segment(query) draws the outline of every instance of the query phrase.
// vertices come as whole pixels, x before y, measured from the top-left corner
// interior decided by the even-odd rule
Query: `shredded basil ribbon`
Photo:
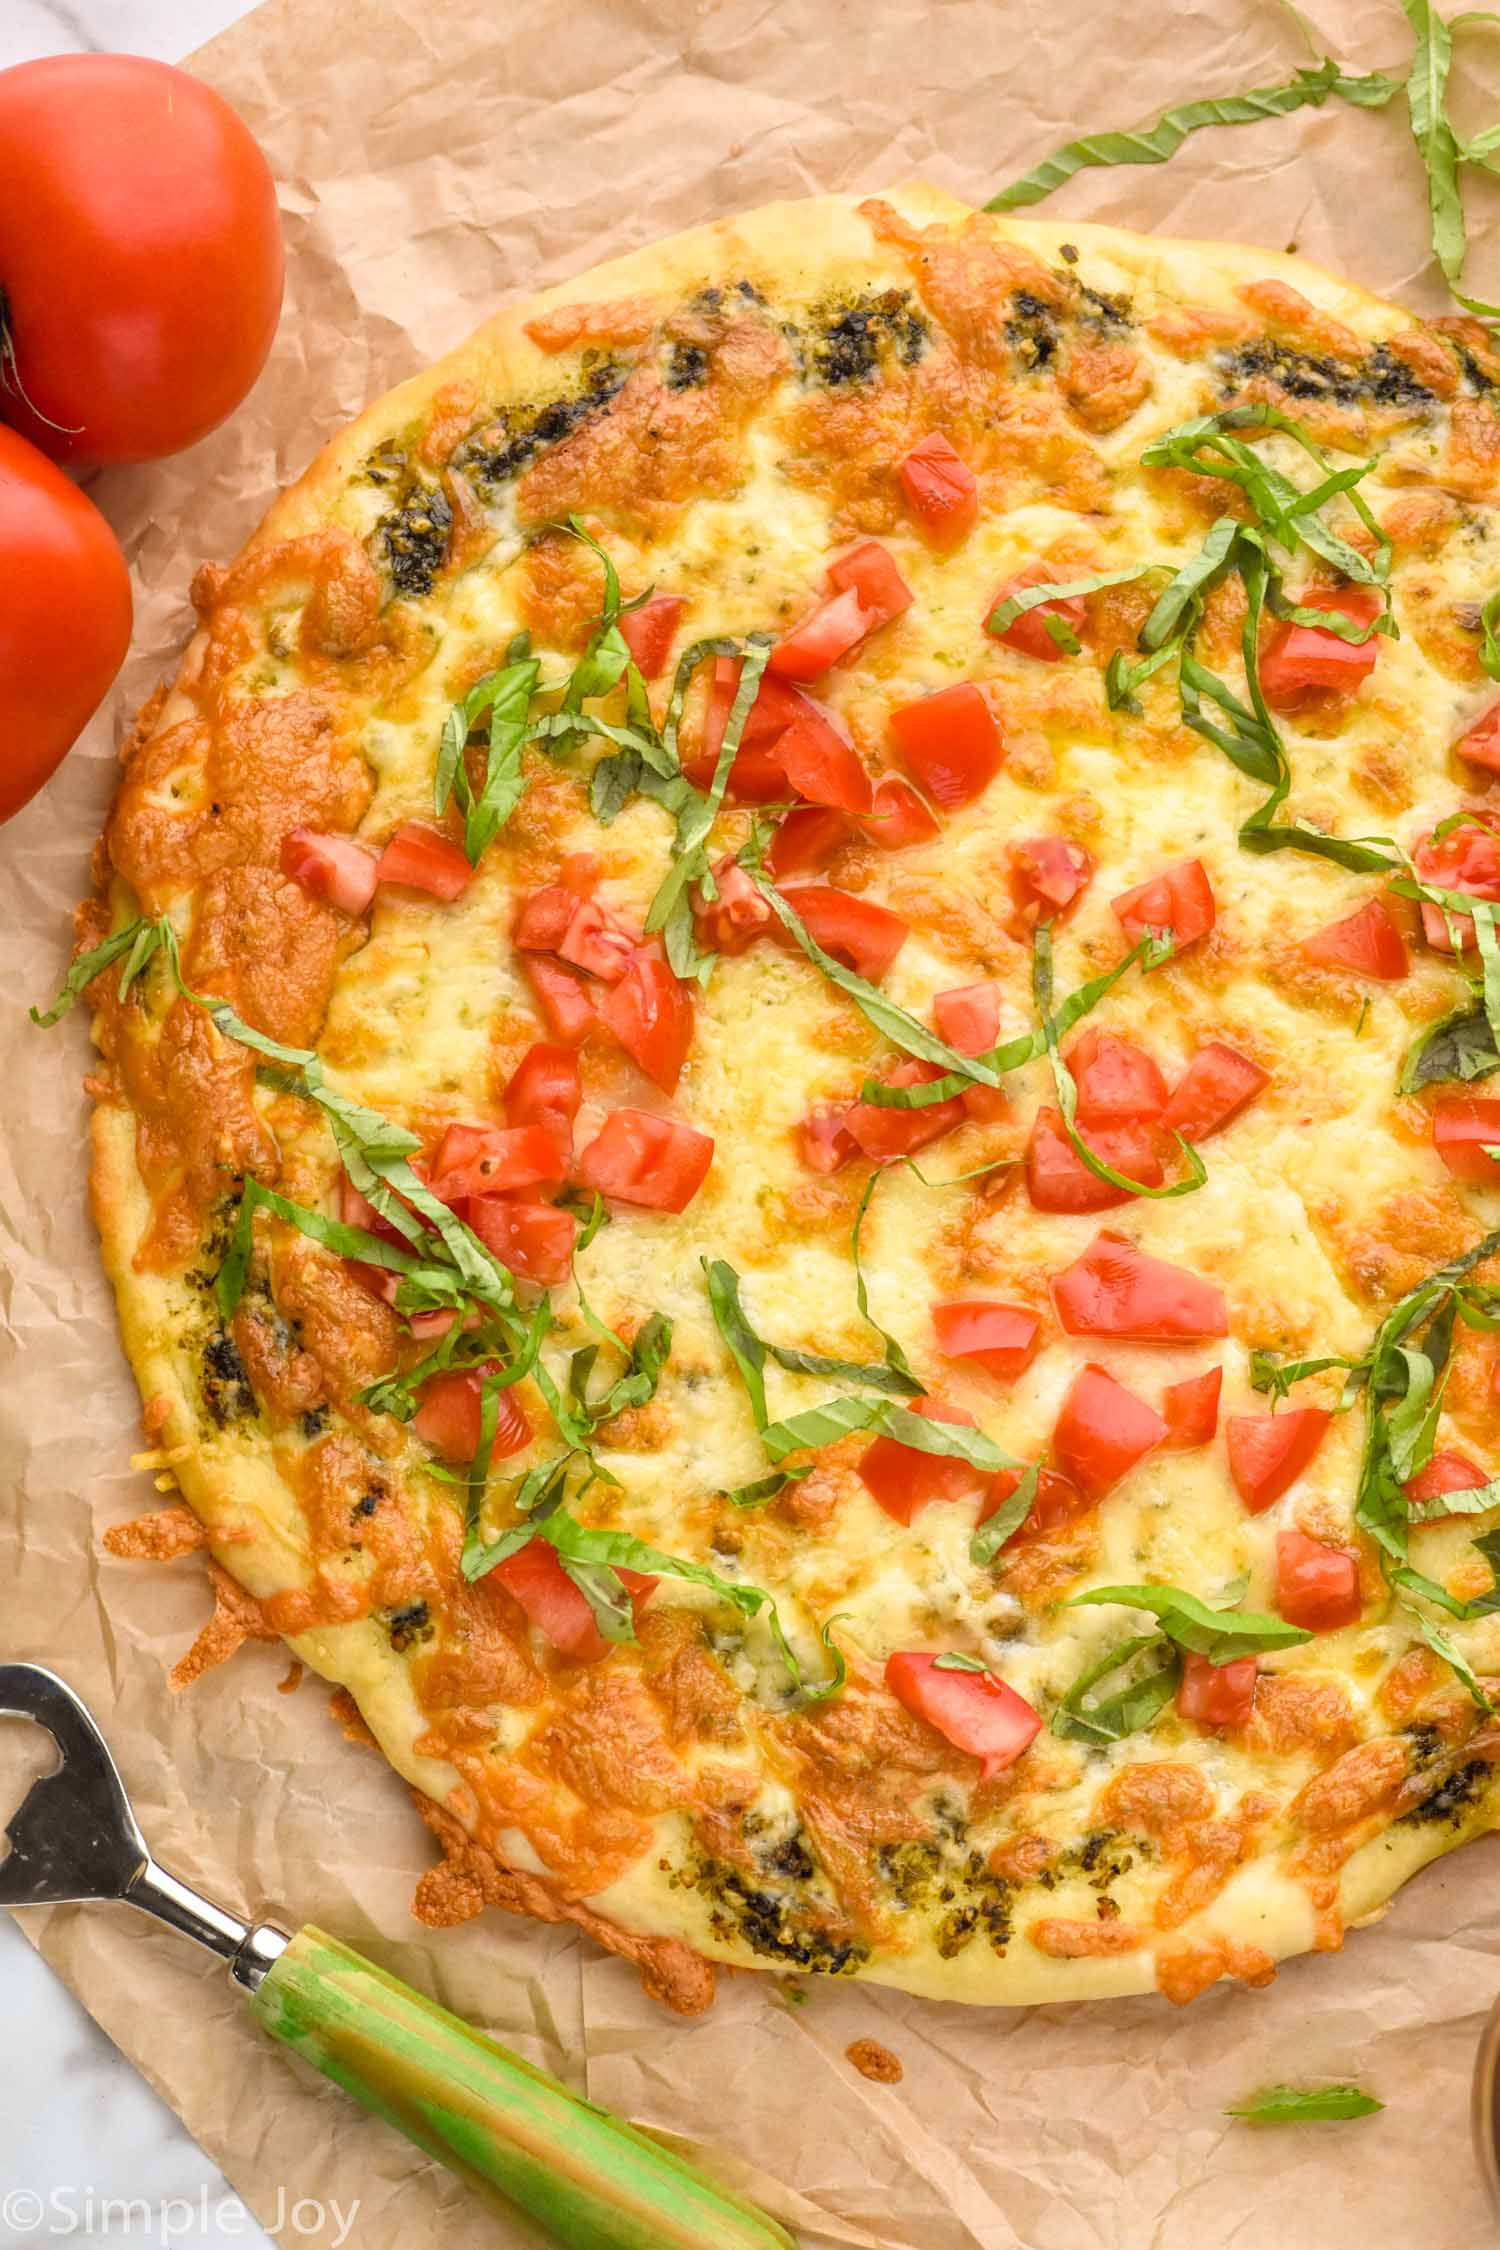
[[[1260,2124],[1298,2123],[1354,2120],[1380,2112],[1385,2104],[1350,2083],[1317,2090],[1298,2089],[1288,2085],[1271,2086],[1243,2103],[1226,2107],[1225,2115]]]
[[[1314,1635],[1277,1617],[1231,1607],[1215,1611],[1186,1591],[1172,1586],[1139,1584],[1093,1588],[1070,1598],[1063,1607],[1112,1604],[1147,1610],[1156,1615],[1166,1636],[1181,1649],[1205,1657],[1217,1667],[1250,1655],[1287,1648],[1307,1642]]]
[[[1050,1729],[1056,1736],[1097,1747],[1111,1744],[1151,1725],[1177,1692],[1182,1669],[1180,1655],[1164,1632],[1137,1635],[1116,1646],[1077,1679],[1050,1716]],[[1149,1652],[1153,1660],[1164,1659],[1154,1669],[1139,1673],[1107,1697],[1091,1698],[1091,1691],[1104,1679],[1128,1671]]]

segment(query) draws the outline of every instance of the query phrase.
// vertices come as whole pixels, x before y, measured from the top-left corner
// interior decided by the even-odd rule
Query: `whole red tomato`
[[[47,780],[105,694],[127,651],[132,621],[132,600],[124,557],[104,517],[64,474],[17,434],[0,426],[0,740],[0,821],[7,819]]]
[[[242,400],[265,361],[276,328],[282,293],[283,253],[273,181],[260,150],[240,119],[216,93],[182,70],[138,57],[85,54],[42,59],[0,71],[0,304],[8,337],[0,364],[0,415],[57,460],[112,464],[158,458],[193,443],[217,425]]]

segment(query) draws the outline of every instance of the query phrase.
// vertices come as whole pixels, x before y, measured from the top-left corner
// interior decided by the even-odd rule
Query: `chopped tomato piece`
[[[1455,745],[1456,755],[1466,762],[1490,772],[1500,772],[1500,701],[1489,707],[1479,720]]]
[[[939,1351],[947,1358],[972,1361],[1000,1381],[1013,1381],[1030,1365],[1039,1347],[1042,1321],[1032,1309],[991,1300],[967,1300],[933,1304],[931,1317]]]
[[[992,983],[978,983],[937,993],[933,1001],[934,1021],[939,1034],[955,1050],[967,1056],[983,1055],[998,1044],[1000,1015],[998,990]]]
[[[1179,952],[1214,930],[1216,915],[1214,895],[1201,861],[1194,859],[1176,865],[1110,901],[1111,909],[1134,944],[1149,932],[1170,932]]]
[[[598,1662],[607,1654],[609,1645],[599,1630],[585,1596],[569,1577],[555,1548],[544,1537],[535,1537],[494,1567],[493,1575],[559,1653],[578,1662]],[[653,1576],[621,1568],[617,1573],[628,1592],[637,1616],[659,1581]]]
[[[513,941],[518,950],[554,953],[562,942],[578,906],[580,894],[562,882],[544,885],[522,902],[514,927]]]
[[[1070,596],[1042,602],[1020,613],[1004,631],[995,636],[1002,644],[1043,661],[1056,662],[1069,653],[1064,640],[1055,639],[1047,628],[1047,619],[1055,620],[1074,637],[1085,621],[1086,609],[1082,597]],[[1067,582],[1062,573],[1050,565],[1040,564],[1025,569],[996,590],[985,616],[985,630],[993,632],[989,620],[997,608],[1012,596],[1042,582]]]
[[[939,823],[923,798],[906,781],[889,775],[875,786],[872,812],[867,823],[866,832],[874,844],[885,850],[900,850],[932,840],[940,833]]]
[[[1439,840],[1430,835],[1415,848],[1414,863],[1419,876],[1434,886],[1492,902],[1500,900],[1500,814],[1472,814]],[[1462,951],[1472,950],[1476,942],[1471,917],[1457,912],[1446,917],[1442,907],[1424,900],[1421,909],[1425,939],[1435,951],[1453,952],[1448,923],[1451,918]]]
[[[1140,1342],[1193,1341],[1222,1337],[1228,1334],[1227,1306],[1221,1290],[1192,1272],[1145,1253],[1129,1240],[1106,1231],[1099,1234],[1080,1258],[1053,1279],[1052,1294],[1062,1326],[1070,1335],[1103,1335]]]
[[[909,607],[914,599],[888,549],[875,540],[864,540],[829,566],[828,583],[836,592],[853,591],[873,623],[870,629],[890,622]]]
[[[467,1221],[473,1231],[501,1261],[523,1279],[548,1287],[568,1279],[577,1227],[575,1214],[552,1204],[478,1196],[467,1205]]]
[[[714,1139],[687,1124],[625,1107],[609,1114],[595,1139],[580,1154],[577,1165],[578,1182],[587,1190],[641,1208],[675,1212],[684,1211],[701,1186],[713,1161]]]
[[[1229,1417],[1225,1426],[1229,1469],[1233,1483],[1246,1508],[1255,1515],[1270,1507],[1296,1482],[1313,1458],[1333,1417],[1327,1409],[1311,1407],[1259,1415]]]
[[[657,678],[664,669],[673,644],[679,619],[685,604],[684,598],[668,594],[654,594],[637,607],[622,611],[618,619],[619,630],[640,673],[647,679]]]
[[[1059,1467],[1092,1501],[1102,1498],[1166,1436],[1166,1426],[1161,1416],[1101,1367],[1090,1362],[1079,1371],[1064,1398],[1053,1436],[1052,1451]]]
[[[800,1152],[803,1160],[811,1170],[826,1175],[834,1173],[858,1153],[857,1145],[844,1123],[846,1108],[819,1104],[803,1121],[798,1130]]]
[[[1396,981],[1408,975],[1409,961],[1406,946],[1385,899],[1376,895],[1355,912],[1303,939],[1300,950],[1313,963],[1346,969],[1355,974],[1379,981]]]
[[[943,810],[951,810],[976,800],[1001,768],[1005,754],[1003,737],[987,698],[973,682],[960,682],[893,710],[889,722],[907,764],[926,794]]]
[[[1008,844],[1010,890],[1015,903],[1028,919],[1052,918],[1067,913],[1091,880],[1095,867],[1094,859],[1083,847],[1059,836],[1044,836]]]
[[[1039,1470],[1035,1499],[1024,1522],[1005,1543],[1006,1547],[1059,1528],[1088,1511],[1093,1503],[1072,1481],[1046,1466]],[[983,1524],[1015,1493],[1023,1471],[1006,1468],[995,1475],[977,1518],[977,1523]]]
[[[610,984],[623,979],[641,943],[640,937],[593,898],[578,900],[562,939],[555,949],[562,960]]]
[[[701,941],[710,950],[730,956],[742,952],[773,922],[773,909],[745,870],[731,857],[726,857],[712,870],[716,895],[711,901],[704,896],[701,885],[696,895],[695,916]]]
[[[599,1018],[653,1083],[668,1095],[675,1090],[693,1038],[694,1008],[687,987],[654,951],[643,947],[633,954],[623,978],[601,999]]]
[[[596,1008],[588,989],[575,972],[542,955],[527,955],[520,965],[548,1027],[559,1039],[575,1045],[585,1037],[597,1020]]]
[[[475,871],[459,846],[439,831],[424,823],[406,822],[387,842],[377,864],[377,882],[424,891],[444,901],[454,901],[466,891]]]
[[[543,1184],[560,1185],[566,1167],[555,1136],[542,1125],[532,1123],[506,1129],[460,1123],[448,1126],[434,1158],[430,1181],[433,1192],[447,1203],[473,1196],[500,1195]]]
[[[1260,1660],[1252,1655],[1216,1666],[1205,1656],[1190,1652],[1184,1654],[1182,1675],[1177,1696],[1177,1710],[1181,1716],[1208,1727],[1235,1727],[1244,1725],[1251,1715]]]
[[[1170,1095],[1161,1122],[1194,1144],[1220,1131],[1270,1082],[1269,1074],[1257,1064],[1223,1042],[1211,1042],[1194,1054]]]
[[[796,721],[825,730],[835,745],[847,747],[823,710],[797,688],[768,671],[761,676],[730,771],[728,794],[745,802],[764,802],[787,796],[790,788],[775,747],[781,735]],[[684,768],[695,785],[707,789],[712,779],[740,678],[740,659],[716,658],[697,751],[684,758]]]
[[[313,897],[333,905],[352,917],[362,914],[371,903],[377,883],[377,863],[373,856],[352,838],[327,834],[305,827],[295,827],[284,836],[280,849],[281,871]]]
[[[1334,632],[1283,621],[1274,627],[1259,658],[1260,683],[1267,703],[1281,712],[1295,709],[1312,694],[1329,689],[1352,693],[1375,668],[1381,643],[1374,634],[1359,645],[1346,642]],[[1383,605],[1374,588],[1353,585],[1336,589],[1314,588],[1296,597],[1297,606],[1336,612],[1365,625],[1371,623]]]
[[[1014,1763],[1042,1728],[1041,1716],[1025,1699],[993,1673],[941,1668],[932,1653],[901,1651],[889,1656],[885,1669],[886,1686],[904,1707],[933,1727],[954,1747],[981,1760],[981,1784]]]
[[[880,1162],[912,1153],[963,1123],[966,1110],[961,1096],[952,1096],[927,1106],[907,1108],[891,1107],[858,1101],[846,1110],[842,1120],[844,1128],[865,1155]],[[938,1065],[912,1059],[885,1072],[882,1083],[897,1087],[928,1084],[946,1074]]]
[[[825,600],[773,646],[768,662],[768,670],[785,678],[805,681],[819,677],[863,640],[877,623],[862,606],[858,593],[852,587]]]
[[[1292,1530],[1278,1532],[1276,1544],[1277,1610],[1292,1625],[1315,1632],[1330,1631],[1358,1622],[1362,1608],[1357,1557]]]
[[[1216,1367],[1163,1389],[1161,1410],[1166,1426],[1166,1435],[1161,1442],[1161,1451],[1193,1450],[1211,1442],[1216,1433],[1222,1384],[1222,1368]]]
[[[867,1448],[857,1465],[860,1477],[880,1508],[900,1524],[909,1525],[915,1512],[932,1502],[961,1499],[977,1491],[983,1480],[980,1472],[958,1456],[936,1456],[881,1434]],[[908,1411],[938,1421],[975,1427],[974,1417],[962,1408],[929,1398],[912,1401]]]
[[[1127,1039],[1090,1027],[1075,1041],[1066,1058],[1077,1088],[1076,1118],[1081,1125],[1095,1125],[1156,1122],[1167,1104],[1167,1089],[1159,1067],[1150,1055]]]
[[[978,485],[973,473],[943,433],[937,430],[917,442],[900,463],[898,473],[906,502],[928,539],[944,548],[957,544],[973,527],[978,518]]]
[[[1404,1486],[1407,1501],[1415,1506],[1440,1498],[1451,1492],[1474,1490],[1487,1482],[1486,1473],[1467,1457],[1453,1449],[1434,1453],[1425,1467]],[[1428,1522],[1451,1520],[1451,1514],[1429,1516]]]
[[[1095,1212],[1129,1202],[1132,1191],[1118,1187],[1094,1173],[1075,1151],[1056,1108],[1044,1107],[1038,1111],[1026,1152],[1027,1195],[1034,1209],[1052,1212]],[[1163,1172],[1154,1131],[1149,1126],[1135,1124],[1116,1127],[1095,1127],[1080,1135],[1092,1152],[1124,1177],[1152,1187],[1162,1184]]]
[[[1449,1172],[1467,1184],[1500,1185],[1500,1161],[1486,1153],[1492,1148],[1500,1149],[1500,1101],[1475,1097],[1455,1097],[1438,1100],[1432,1112],[1432,1134],[1434,1147]]]
[[[878,982],[892,964],[909,934],[909,925],[900,916],[863,897],[833,887],[804,885],[789,889],[783,894],[814,940],[824,950],[870,982]],[[771,935],[789,946],[795,942],[777,921]]]
[[[481,1369],[434,1374],[420,1387],[420,1404],[410,1426],[416,1434],[447,1461],[471,1461],[478,1447],[481,1433]],[[523,1449],[531,1440],[530,1422],[511,1387],[497,1392],[498,1414],[493,1458],[502,1459]]]
[[[795,808],[783,816],[772,839],[766,859],[771,873],[779,881],[795,873],[821,872],[850,838],[851,830],[842,813],[818,804]],[[767,917],[771,911],[760,901]]]
[[[781,765],[793,793],[811,803],[856,815],[868,813],[874,808],[870,779],[853,747],[826,722],[797,719],[777,737],[774,754]]]
[[[505,1113],[513,1125],[537,1125],[553,1137],[565,1164],[572,1154],[572,1123],[582,1102],[581,1080],[577,1058],[567,1047],[539,1041],[529,1048],[505,1087],[504,1098]]]

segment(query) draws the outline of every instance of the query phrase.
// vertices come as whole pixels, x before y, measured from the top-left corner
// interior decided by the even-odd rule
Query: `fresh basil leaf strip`
[[[759,1479],[739,1487],[720,1490],[718,1496],[737,1508],[746,1509],[760,1506],[778,1497],[788,1486],[813,1473],[810,1465],[778,1469]]]
[[[1183,1649],[1206,1657],[1217,1666],[1243,1657],[1298,1645],[1312,1639],[1312,1634],[1277,1617],[1231,1608],[1214,1611],[1193,1595],[1175,1587],[1159,1585],[1125,1585],[1091,1589],[1070,1598],[1063,1606],[1114,1604],[1148,1610],[1158,1617],[1167,1636]]]
[[[172,927],[166,918],[154,921],[139,917],[72,962],[55,1001],[44,1013],[33,1006],[29,1009],[30,1022],[41,1028],[51,1028],[72,1010],[90,983],[123,956],[124,962],[116,994],[123,1001],[131,985],[157,951],[165,946],[164,932]]]
[[[1500,1045],[1483,1006],[1463,1005],[1430,1027],[1411,1045],[1398,1083],[1400,1093],[1412,1093],[1427,1085],[1480,1080],[1500,1068]]]
[[[953,1671],[984,1675],[990,1671],[990,1667],[968,1655],[957,1652],[946,1652],[935,1656],[932,1669],[943,1671]]]
[[[1043,604],[1081,597],[1096,591],[1137,580],[1153,566],[1141,565],[1126,570],[1099,574],[1083,579],[1055,583],[1044,581],[1016,590],[995,606],[985,619],[985,630],[997,636],[1002,636],[1018,618]],[[1049,630],[1055,625],[1067,630],[1065,620],[1052,618],[1044,621]],[[1074,645],[1069,653],[1079,653],[1076,636],[1071,636]],[[1066,647],[1066,643],[1059,640],[1058,645]]]
[[[1288,2085],[1276,2085],[1224,2111],[1225,2115],[1261,2124],[1297,2123],[1353,2120],[1381,2112],[1385,2104],[1350,2083],[1317,2090],[1298,2089]]]
[[[1237,94],[1203,98],[1171,107],[1148,126],[1084,136],[1067,144],[990,200],[983,208],[1001,212],[1039,202],[1082,169],[1104,166],[1160,164],[1169,160],[1190,134],[1208,127],[1248,124],[1323,104],[1333,95],[1360,107],[1381,108],[1399,89],[1399,81],[1377,72],[1351,77],[1331,58],[1324,57],[1315,67],[1303,66],[1289,80]]]
[[[1181,1658],[1165,1634],[1150,1633],[1132,1637],[1111,1650],[1075,1682],[1051,1715],[1049,1726],[1054,1735],[1096,1747],[1109,1745],[1149,1726],[1176,1694],[1181,1674]],[[1101,1681],[1126,1670],[1149,1652],[1166,1660],[1153,1670],[1139,1674],[1109,1696],[1092,1700],[1091,1691]]]
[[[253,1246],[253,1222],[255,1210],[265,1208],[336,1254],[402,1274],[418,1268],[421,1260],[412,1252],[398,1248],[366,1230],[328,1218],[277,1193],[253,1178],[245,1179],[234,1234],[216,1280],[216,1296],[221,1318],[228,1322],[241,1302]]]
[[[798,1449],[823,1446],[851,1433],[868,1430],[928,1455],[962,1460],[984,1475],[993,1474],[1002,1469],[1026,1467],[978,1430],[917,1415],[891,1401],[838,1397],[763,1428],[761,1435],[768,1457],[777,1462]]]
[[[1409,1609],[1408,1613],[1423,1642],[1449,1666],[1466,1689],[1477,1709],[1487,1717],[1494,1716],[1495,1709],[1472,1667],[1450,1638],[1417,1611]]]
[[[1484,318],[1500,318],[1500,308],[1465,295],[1460,287],[1467,250],[1466,228],[1459,179],[1460,147],[1447,110],[1446,99],[1452,47],[1450,27],[1427,0],[1401,0],[1413,32],[1416,50],[1405,86],[1410,128],[1427,176],[1432,250],[1457,302]]]
[[[1026,1522],[1035,1503],[1039,1482],[1040,1464],[1032,1464],[1025,1470],[1012,1494],[972,1534],[969,1550],[970,1559],[977,1567],[986,1567],[994,1561],[1006,1543]]]

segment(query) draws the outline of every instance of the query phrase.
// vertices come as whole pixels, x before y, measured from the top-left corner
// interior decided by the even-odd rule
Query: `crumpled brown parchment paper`
[[[142,1440],[84,1201],[84,1025],[33,1032],[23,1007],[56,986],[126,720],[186,638],[191,567],[233,554],[275,493],[361,404],[457,341],[497,301],[704,218],[785,195],[882,186],[918,172],[977,203],[1074,132],[1135,123],[1174,100],[1274,81],[1306,57],[1276,0],[1063,0],[510,0],[272,0],[195,59],[259,135],[280,181],[289,256],[287,307],[269,371],[230,425],[181,459],[96,481],[136,572],[135,648],[107,708],[47,792],[0,836],[0,1505],[6,1585],[0,1653],[50,1662],[94,1703],[161,1859],[224,1901],[319,1920],[546,2067],[709,2161],[801,2231],[807,2250],[1325,2250],[1330,2228],[1366,2249],[1466,2250],[1492,2233],[1468,2147],[1467,2086],[1477,2029],[1500,1983],[1497,1846],[1482,1843],[1428,1872],[1343,1954],[1291,1964],[1265,1995],[1222,1985],[1182,2014],[1158,1999],[1007,2014],[946,2009],[868,1987],[817,1987],[793,2010],[769,1979],[728,1977],[712,2014],[685,2026],[643,1999],[631,1972],[566,1934],[496,1916],[436,1937],[411,1922],[407,1903],[431,1847],[402,1790],[377,1759],[342,1740],[316,1681],[280,1696],[281,1652],[254,1646],[177,1699],[164,1680],[210,1606],[197,1561],[161,1568],[102,1557],[98,1534],[156,1497],[128,1457]],[[533,2242],[258,2037],[214,1965],[122,1909],[32,1915],[29,1935],[267,2221],[285,2195],[360,2201],[353,2250],[442,2238],[447,2250]],[[1191,141],[1169,166],[1081,175],[1047,211],[1288,247],[1430,310],[1444,303],[1427,258],[1424,189],[1399,102],[1380,115],[1341,106]],[[1220,2113],[1259,2084],[1329,2077],[1365,2082],[1390,2105],[1371,2123],[1255,2133]],[[1353,69],[1404,62],[1409,38],[1394,0],[1315,0],[1320,35]],[[1467,126],[1496,115],[1500,44],[1473,34],[1462,48]],[[1474,288],[1494,295],[1500,251],[1485,256],[1500,187],[1470,187]],[[867,2083],[843,2056],[856,2036],[880,2038],[906,2065],[899,2088]]]

